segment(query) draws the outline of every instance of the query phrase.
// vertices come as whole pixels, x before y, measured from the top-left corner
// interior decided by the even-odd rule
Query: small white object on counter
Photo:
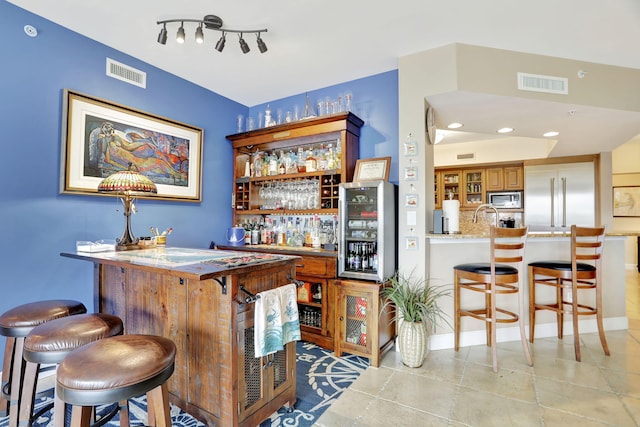
[[[443,225],[443,233],[447,233],[451,234],[455,233],[459,233],[459,214],[460,202],[457,200],[443,200],[443,213],[444,223],[448,224],[448,228]]]
[[[116,244],[115,240],[99,240],[95,242],[87,241],[76,241],[76,250],[79,252],[86,252],[93,253],[97,252],[116,251]]]

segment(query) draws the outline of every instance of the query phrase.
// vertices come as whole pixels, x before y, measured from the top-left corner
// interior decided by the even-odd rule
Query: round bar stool
[[[148,425],[159,427],[171,427],[171,419],[166,380],[173,374],[176,351],[176,346],[170,339],[152,335],[122,335],[103,339],[86,345],[70,352],[57,367],[56,398],[73,406],[70,427],[89,427],[92,408],[99,405],[121,402],[146,393],[148,412]],[[125,404],[120,406],[120,426],[129,427],[128,406]],[[56,422],[54,427],[64,427],[64,425]]]
[[[498,372],[497,351],[497,323],[519,323],[522,344],[528,365],[533,367],[533,363],[525,334],[524,317],[523,272],[524,254],[528,228],[497,228],[491,225],[490,232],[490,262],[486,262],[462,264],[454,266],[454,321],[455,351],[459,350],[461,316],[468,316],[484,321],[485,325],[487,345],[492,347],[492,355],[493,371]],[[475,309],[461,308],[461,290],[471,291],[484,297],[484,307]],[[518,294],[518,313],[501,308],[497,306],[497,295]]]
[[[90,313],[55,319],[35,327],[26,338],[24,344],[24,358],[26,363],[24,376],[22,397],[20,401],[19,426],[26,426],[31,424],[32,419],[37,418],[39,414],[32,415],[39,369],[41,364],[59,364],[69,352],[87,344],[108,337],[119,335],[123,334],[123,321],[118,317],[113,315],[100,313]],[[61,417],[61,422],[64,423],[64,406],[54,408],[54,417]]]
[[[602,254],[605,232],[604,227],[582,227],[571,225],[571,260],[540,261],[529,263],[528,267],[529,287],[529,308],[530,342],[534,343],[536,310],[549,310],[556,313],[558,338],[563,339],[563,332],[564,314],[570,315],[572,319],[575,357],[577,361],[581,361],[581,352],[579,338],[578,317],[586,315],[595,315],[601,344],[606,355],[610,355],[604,332],[602,313],[602,291],[601,286]],[[544,303],[537,300],[536,291],[536,285],[542,285],[555,290],[555,301]],[[580,298],[589,290],[596,293],[592,303],[586,304],[584,299],[580,303]]]
[[[2,373],[2,384],[0,400],[0,417],[9,414],[11,425],[17,425],[19,401],[21,393],[24,364],[23,353],[24,340],[34,327],[51,320],[68,316],[86,313],[87,309],[81,302],[70,300],[44,300],[21,305],[13,308],[0,315],[0,335],[7,337],[6,341]]]

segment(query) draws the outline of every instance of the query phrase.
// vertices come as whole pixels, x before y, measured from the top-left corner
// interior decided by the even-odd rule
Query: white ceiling
[[[250,106],[398,68],[398,57],[454,43],[461,43],[640,69],[640,0],[537,0],[528,2],[509,0],[405,0],[399,3],[367,0],[246,0],[192,1],[182,2],[163,0],[110,0],[101,2],[82,0],[8,0],[14,4],[97,41],[126,53],[224,96]],[[269,49],[264,55],[259,52],[253,34],[245,35],[252,52],[242,55],[235,34],[228,34],[225,50],[221,53],[213,48],[221,33],[205,30],[205,45],[194,43],[195,24],[184,24],[188,39],[182,46],[174,42],[177,24],[168,25],[169,39],[165,46],[156,42],[160,28],[155,21],[174,18],[201,18],[208,14],[214,14],[223,18],[225,27],[244,29],[269,28],[262,36]],[[574,127],[582,129],[576,139],[586,133],[594,146],[581,149],[600,151],[619,145],[640,132],[640,116],[596,111],[586,111],[574,118]],[[488,113],[503,117],[516,111],[542,107],[522,102],[514,109],[513,100],[482,99],[484,116],[479,117],[477,109],[468,109],[477,119],[473,125],[465,117],[465,101],[470,105],[475,101],[458,94],[458,98],[429,99],[443,122],[450,117],[465,121],[465,131],[473,133],[486,133],[483,125],[494,129]],[[519,114],[513,127],[522,131],[534,122],[531,115]],[[605,120],[610,120],[607,137],[594,138],[594,134]],[[554,153],[575,151],[574,147]],[[567,143],[575,144],[577,140],[567,139]]]

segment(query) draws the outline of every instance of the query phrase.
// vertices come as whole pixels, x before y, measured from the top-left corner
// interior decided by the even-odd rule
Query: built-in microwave
[[[499,192],[487,192],[487,203],[499,209],[521,209],[523,206],[523,195],[522,191],[503,191]]]

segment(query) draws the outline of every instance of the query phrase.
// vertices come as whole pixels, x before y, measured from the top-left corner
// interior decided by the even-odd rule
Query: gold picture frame
[[[356,162],[353,182],[381,180],[387,181],[388,180],[391,161],[391,157],[379,157],[381,158],[358,159]]]
[[[200,128],[157,116],[91,96],[65,89],[63,96],[63,110],[60,179],[60,193],[102,196],[109,194],[98,193],[97,188],[102,179],[118,171],[133,167],[153,181],[159,191],[154,199],[201,202],[203,132]]]

